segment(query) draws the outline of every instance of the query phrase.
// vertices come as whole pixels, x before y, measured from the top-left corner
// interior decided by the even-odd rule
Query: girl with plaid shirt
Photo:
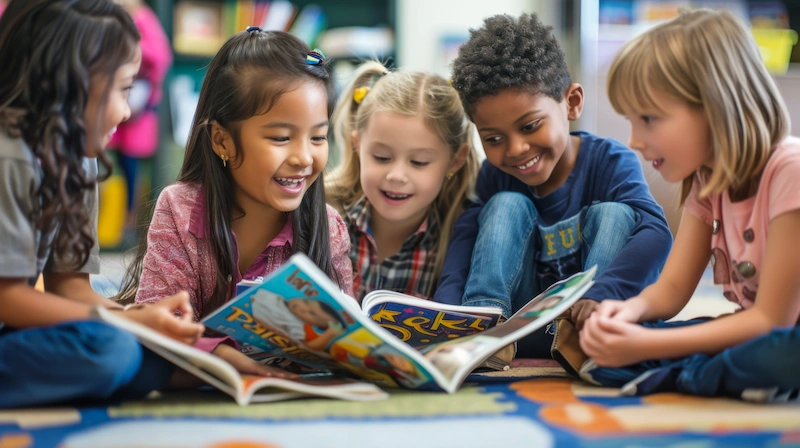
[[[381,63],[370,61],[361,65],[340,99],[334,114],[334,135],[337,145],[342,151],[342,162],[326,181],[327,201],[337,207],[345,219],[351,242],[350,258],[354,269],[353,291],[358,301],[371,291],[378,289],[390,290],[425,298],[431,298],[438,282],[453,224],[463,210],[466,200],[472,191],[478,167],[476,154],[470,138],[472,130],[457,94],[448,81],[436,75],[411,71],[389,72]]]

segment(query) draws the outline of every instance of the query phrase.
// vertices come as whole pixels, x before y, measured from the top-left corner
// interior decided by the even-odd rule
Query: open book
[[[502,319],[502,310],[498,307],[485,307],[459,306],[439,303],[390,290],[377,290],[366,294],[360,306],[365,314],[400,339],[413,347],[419,348],[432,344],[474,334],[497,325]],[[244,280],[237,284],[237,296],[264,282],[262,277],[256,280]],[[253,346],[245,348],[245,352],[257,359],[267,355]]]
[[[308,396],[316,396],[356,401],[375,400],[387,398],[387,394],[372,384],[345,379],[335,379],[309,376],[298,379],[272,378],[241,374],[227,362],[216,356],[188,345],[169,338],[145,326],[127,319],[100,306],[99,313],[101,318],[108,323],[134,334],[139,340],[141,344],[183,369],[233,397],[239,405],[245,405],[251,402],[266,402],[284,400]]]
[[[344,369],[362,378],[382,386],[454,392],[472,370],[496,352],[547,324],[577,301],[592,286],[595,267],[552,285],[505,322],[477,333],[416,348],[404,342],[367,315],[354,299],[342,293],[326,275],[304,255],[296,254],[258,285],[242,293],[203,320],[207,327],[231,336],[246,347],[284,357],[312,366],[319,365],[333,369]]]

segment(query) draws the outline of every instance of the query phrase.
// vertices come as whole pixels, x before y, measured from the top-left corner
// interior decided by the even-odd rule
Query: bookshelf
[[[180,30],[176,28],[176,17],[185,12],[186,5],[200,5],[223,12],[221,36],[220,44],[235,32],[243,30],[246,26],[241,18],[233,19],[241,10],[243,4],[248,12],[253,4],[258,5],[260,1],[236,0],[146,0],[159,18],[173,46],[174,56],[173,65],[165,82],[165,94],[159,111],[160,123],[161,147],[156,155],[153,174],[154,198],[162,187],[175,179],[182,163],[185,142],[194,104],[190,94],[199,92],[206,68],[217,48],[210,45],[201,52],[185,52],[176,42]],[[294,0],[289,2],[294,8],[293,22],[301,16],[305,8],[316,4],[324,17],[324,27],[318,38],[330,30],[346,31],[350,27],[355,30],[375,30],[377,26],[390,35],[390,41],[384,41],[379,54],[346,54],[331,54],[321,45],[323,52],[334,60],[334,75],[337,80],[345,80],[349,72],[362,58],[377,57],[388,64],[392,63],[396,54],[396,45],[392,36],[396,23],[395,13],[396,7],[395,0]],[[331,162],[335,153],[332,147]],[[316,45],[316,39],[309,44]]]

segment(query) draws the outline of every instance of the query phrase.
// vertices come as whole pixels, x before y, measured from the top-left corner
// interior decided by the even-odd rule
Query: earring
[[[223,162],[223,166],[226,167],[227,165],[228,156],[224,154],[220,154],[220,156],[219,156]]]
[[[454,174],[453,172],[448,172],[446,175],[446,179],[449,180],[451,180],[453,178]]]

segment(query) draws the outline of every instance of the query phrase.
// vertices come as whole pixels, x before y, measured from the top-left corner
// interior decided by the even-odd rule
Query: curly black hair
[[[458,92],[466,110],[471,116],[472,108],[479,99],[488,95],[494,95],[505,88],[519,88],[538,94],[543,94],[560,102],[571,81],[564,53],[552,32],[553,27],[544,25],[535,14],[526,13],[517,18],[507,15],[496,15],[485,19],[483,26],[478,29],[470,29],[470,39],[459,48],[458,56],[453,63],[453,85]]]

